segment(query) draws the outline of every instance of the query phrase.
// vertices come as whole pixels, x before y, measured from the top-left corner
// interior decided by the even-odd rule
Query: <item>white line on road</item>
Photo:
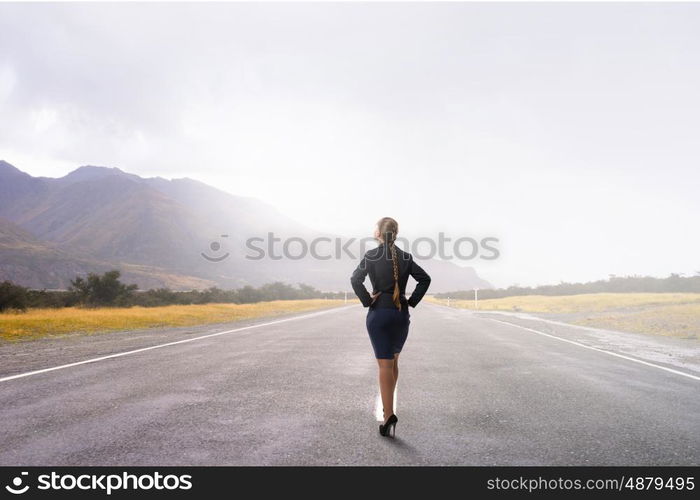
[[[375,402],[375,412],[374,410],[376,420],[380,422],[384,422],[383,409],[383,405],[380,391],[377,395]],[[393,403],[394,413],[398,412],[397,411],[397,397],[398,387],[396,387],[394,392],[394,396]]]
[[[0,382],[3,382],[58,370],[62,369],[100,361],[129,355],[169,346],[191,342],[204,339],[261,327],[273,325],[290,321],[304,319],[329,313],[335,311],[342,310],[358,306],[352,305],[350,306],[336,307],[312,313],[256,324],[246,326],[238,328],[190,338],[123,352],[108,355],[53,367],[37,370],[0,378]]]
[[[527,331],[555,339],[564,342],[588,349],[596,351],[627,360],[666,371],[674,374],[679,375],[700,381],[700,377],[687,373],[652,363],[610,351],[587,345],[574,341],[566,339],[530,328],[513,323],[491,318],[483,318],[488,320],[504,324],[523,329]]]
[[[381,397],[381,393],[378,393],[375,400],[375,410],[374,412],[376,420],[379,421],[383,422],[384,417],[383,416],[383,412],[382,410],[383,406]]]

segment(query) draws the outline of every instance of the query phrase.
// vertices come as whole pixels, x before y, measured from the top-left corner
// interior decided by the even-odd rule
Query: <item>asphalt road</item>
[[[271,320],[190,330],[110,334],[35,342],[28,353],[17,345],[0,348],[0,377],[169,342],[185,342],[0,382],[0,465],[363,465],[432,464],[497,465],[700,465],[700,381],[531,332],[516,326],[423,302],[412,313],[411,330],[401,358],[397,411],[397,440],[379,437],[375,418],[376,366],[364,325],[365,310],[358,305],[195,340],[199,336]]]

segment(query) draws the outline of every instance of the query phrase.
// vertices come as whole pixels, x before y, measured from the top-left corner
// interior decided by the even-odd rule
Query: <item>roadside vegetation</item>
[[[220,323],[333,307],[343,304],[342,294],[321,292],[303,283],[296,287],[280,282],[272,283],[257,287],[247,286],[233,290],[210,288],[205,290],[175,291],[165,288],[153,290],[139,291],[136,285],[121,283],[119,271],[115,270],[100,275],[92,274],[72,280],[70,289],[63,291],[31,290],[7,281],[0,283],[0,340],[22,340],[55,335],[161,327],[173,327]]]
[[[100,275],[91,273],[84,277],[80,276],[71,281],[69,290],[32,290],[7,281],[0,283],[0,312],[10,310],[23,311],[34,308],[81,307],[85,308],[104,307],[157,307],[167,305],[185,305],[219,303],[246,304],[265,301],[315,299],[340,299],[345,294],[337,292],[322,292],[308,285],[300,284],[296,287],[282,282],[269,283],[259,287],[245,286],[239,289],[225,290],[213,287],[204,290],[174,291],[167,288],[152,289],[140,291],[135,284],[125,284],[120,281],[120,272],[116,269]]]
[[[623,277],[612,275],[608,279],[582,283],[568,283],[564,282],[554,285],[543,285],[535,287],[523,287],[516,285],[505,288],[478,290],[478,299],[487,299],[531,295],[560,296],[605,293],[700,293],[700,271],[693,276],[682,276],[678,274],[671,274],[665,278],[658,278],[646,276],[627,276]],[[468,299],[474,299],[474,290],[470,289],[435,294],[435,298]]]
[[[453,307],[485,311],[525,312],[548,318],[579,325],[628,332],[661,335],[689,339],[700,339],[700,293],[592,293],[585,294],[558,296],[530,295],[481,300],[481,293],[477,303],[472,299],[449,299],[449,305]],[[432,302],[448,305],[448,299],[433,297]]]
[[[342,305],[344,301],[333,299],[306,299],[304,300],[287,300],[265,301],[247,304],[207,304],[173,305],[153,307],[132,306],[127,308],[103,307],[86,308],[72,307],[41,309],[32,309],[25,312],[7,312],[0,315],[0,340],[23,340],[74,333],[84,333],[164,327],[175,327],[221,323],[321,309]]]

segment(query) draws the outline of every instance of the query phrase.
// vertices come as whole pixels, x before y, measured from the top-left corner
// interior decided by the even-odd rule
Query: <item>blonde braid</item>
[[[400,299],[399,279],[398,260],[396,252],[396,248],[393,240],[390,245],[392,261],[394,282],[394,289],[392,297],[393,302],[397,307],[400,311],[402,309],[402,305]]]
[[[378,233],[383,236],[385,245],[390,249],[391,253],[394,283],[394,288],[392,298],[393,302],[400,311],[402,308],[402,304],[400,299],[399,276],[398,258],[395,244],[396,236],[398,232],[398,223],[393,218],[387,217],[382,217],[377,223]]]

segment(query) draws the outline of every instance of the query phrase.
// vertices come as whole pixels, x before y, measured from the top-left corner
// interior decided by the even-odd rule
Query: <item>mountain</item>
[[[5,161],[0,160],[0,213],[13,209],[20,200],[24,200],[41,197],[47,188],[46,185],[42,179],[35,178],[21,171]]]
[[[138,283],[141,288],[166,286],[177,289],[203,288],[214,285],[232,289],[248,284],[256,286],[270,281],[303,282],[324,290],[349,290],[349,275],[359,259],[357,244],[354,256],[321,260],[312,257],[250,260],[255,253],[247,245],[249,238],[262,238],[256,245],[267,251],[269,233],[280,239],[276,251],[281,252],[282,242],[288,242],[290,252],[296,252],[303,243],[320,237],[333,239],[338,236],[315,231],[289,218],[270,205],[253,198],[232,195],[192,179],[143,178],[116,168],[89,165],[80,167],[61,178],[32,177],[4,161],[0,161],[0,280],[8,279],[30,287],[64,288],[77,273],[98,272],[115,267],[121,269],[126,281]],[[432,291],[473,287],[490,288],[489,284],[479,278],[473,270],[442,261],[424,263],[433,277]]]
[[[79,256],[74,253],[61,249],[50,243],[41,241],[6,219],[0,217],[0,281],[8,280],[16,283],[35,288],[64,289],[70,285],[70,280],[81,274],[92,272],[102,273],[115,268],[119,268],[125,281],[138,283],[144,289],[166,286],[177,289],[206,288],[217,284],[212,281],[191,276],[183,276],[158,267],[109,262]]]

